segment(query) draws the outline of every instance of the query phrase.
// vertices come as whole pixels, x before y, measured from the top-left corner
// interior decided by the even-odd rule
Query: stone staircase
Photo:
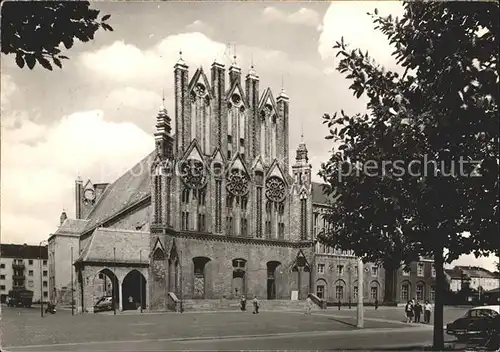
[[[223,311],[240,310],[240,301],[236,299],[206,299],[202,300],[183,300],[183,311]],[[259,309],[262,311],[301,311],[305,310],[306,302],[303,300],[299,301],[285,300],[259,300],[261,304]],[[252,300],[247,300],[246,308],[248,312],[253,310]],[[313,311],[318,311],[322,309],[315,304],[311,307]]]

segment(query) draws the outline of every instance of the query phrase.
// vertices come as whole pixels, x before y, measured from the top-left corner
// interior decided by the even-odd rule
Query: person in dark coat
[[[417,301],[415,305],[414,306],[414,322],[416,323],[420,323],[420,319],[422,312],[422,305]]]
[[[342,309],[341,308],[341,302],[339,298],[338,303],[338,310]]]
[[[378,299],[375,299],[374,306],[375,306],[375,310],[379,309],[378,308]]]
[[[242,311],[246,311],[246,300],[245,296],[242,295],[241,298],[240,303],[240,307]]]

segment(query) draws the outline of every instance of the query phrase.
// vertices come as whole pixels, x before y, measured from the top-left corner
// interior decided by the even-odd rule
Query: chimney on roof
[[[60,216],[60,225],[62,225],[67,218],[67,214],[66,214],[65,210],[63,210]]]

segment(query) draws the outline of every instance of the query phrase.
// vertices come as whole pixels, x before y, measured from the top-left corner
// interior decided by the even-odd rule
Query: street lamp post
[[[74,314],[74,285],[73,280],[74,282],[73,273],[73,247],[71,247],[71,311],[73,316]]]
[[[357,327],[362,329],[364,325],[363,296],[364,289],[363,288],[363,278],[364,272],[363,267],[363,263],[361,258],[358,258],[358,294],[357,315]]]
[[[42,277],[43,272],[42,265],[42,244],[47,242],[48,241],[44,240],[39,243],[39,261],[40,281],[40,309],[41,317],[43,317],[43,275]]]
[[[142,273],[140,273],[139,277],[140,299],[140,311],[142,314],[143,310],[143,306],[142,289],[143,282],[142,277]],[[139,253],[139,257],[140,259],[139,261],[142,266],[142,253],[143,249],[141,249]]]
[[[182,250],[180,250],[179,253],[179,263],[180,281],[180,312],[183,313],[183,292],[182,288],[183,284],[183,280],[182,263]]]
[[[114,276],[112,279],[112,288],[113,300],[112,298],[113,304],[113,310],[115,316],[116,314],[116,294],[115,281],[117,284],[116,273],[116,249],[117,248],[113,247],[113,272]]]

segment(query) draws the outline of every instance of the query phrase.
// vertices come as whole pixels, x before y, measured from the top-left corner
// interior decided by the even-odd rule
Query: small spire
[[[184,59],[183,61],[182,55],[183,53],[181,49],[179,52],[179,58],[177,62],[177,64],[185,64]]]
[[[159,112],[161,114],[166,114],[167,112],[165,105],[165,98],[164,89],[162,89],[162,101]]]
[[[285,90],[284,85],[284,77],[282,74],[282,85],[281,92],[279,96],[284,98],[288,98],[288,96]]]

